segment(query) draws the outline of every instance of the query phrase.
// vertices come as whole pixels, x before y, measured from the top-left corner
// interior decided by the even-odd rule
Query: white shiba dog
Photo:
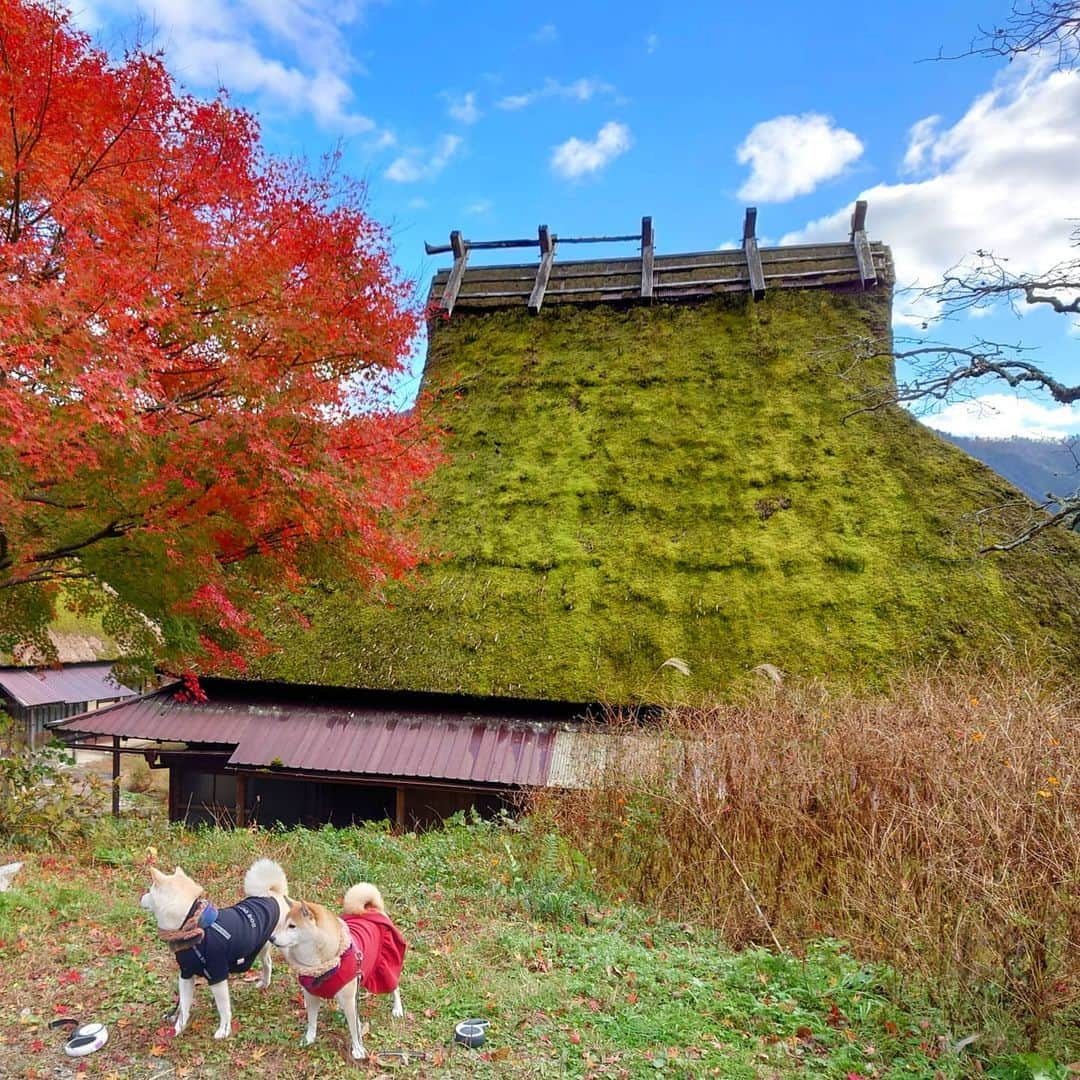
[[[333,998],[345,1014],[351,1036],[353,1059],[366,1058],[357,1011],[357,995],[360,984],[371,993],[393,993],[393,1017],[402,1017],[403,1009],[398,987],[406,946],[403,936],[386,915],[381,893],[374,885],[359,882],[346,892],[341,917],[317,903],[296,901],[291,904],[282,927],[273,933],[270,941],[281,949],[289,966],[299,977],[307,1009],[307,1028],[303,1041],[306,1046],[315,1040],[319,1012],[323,1001]]]
[[[151,866],[152,884],[139,903],[155,915],[159,936],[171,946],[179,966],[179,1002],[174,1031],[178,1037],[187,1026],[192,1006],[195,976],[206,977],[220,1017],[215,1039],[226,1038],[230,1033],[232,1015],[227,976],[249,970],[257,958],[261,960],[261,987],[269,986],[272,970],[268,941],[289,911],[287,879],[281,867],[270,859],[260,859],[251,866],[244,879],[245,900],[219,911],[203,895],[204,889],[179,867],[168,875]]]

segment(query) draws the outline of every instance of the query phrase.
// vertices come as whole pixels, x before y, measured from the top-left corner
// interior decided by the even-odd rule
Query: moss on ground
[[[284,649],[263,662],[261,674],[290,681],[611,701],[684,698],[729,685],[762,661],[802,674],[825,673],[872,680],[911,662],[1028,648],[1077,659],[1080,580],[1072,537],[1056,537],[1007,558],[979,558],[965,515],[1016,493],[996,475],[897,409],[848,419],[850,385],[841,378],[857,338],[888,342],[889,294],[808,290],[772,292],[760,305],[730,297],[691,306],[552,308],[533,318],[522,309],[463,315],[433,330],[425,378],[448,434],[448,462],[429,483],[433,510],[423,529],[444,557],[425,566],[418,582],[391,586],[386,607],[343,593],[310,597],[311,634],[279,633]],[[686,660],[690,678],[660,664],[671,656]]]

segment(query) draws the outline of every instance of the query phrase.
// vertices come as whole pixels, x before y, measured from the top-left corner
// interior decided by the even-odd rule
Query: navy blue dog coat
[[[189,979],[202,974],[211,986],[221,982],[231,974],[246,973],[267,943],[279,920],[281,910],[276,900],[266,897],[248,897],[235,905],[218,911],[208,904],[198,924],[204,931],[201,939],[175,951],[182,978]]]

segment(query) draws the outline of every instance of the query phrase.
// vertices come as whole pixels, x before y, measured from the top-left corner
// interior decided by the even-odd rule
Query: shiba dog
[[[360,984],[373,993],[393,993],[393,1017],[402,1017],[403,1009],[398,985],[406,947],[403,936],[386,915],[382,897],[376,886],[360,883],[349,888],[345,895],[341,917],[317,903],[296,901],[291,904],[282,927],[274,932],[270,941],[281,950],[289,966],[299,977],[307,1009],[307,1028],[303,1041],[306,1046],[315,1040],[319,1012],[323,1001],[333,997],[345,1014],[351,1036],[353,1059],[366,1058],[357,1011],[357,995]]]
[[[209,984],[220,1018],[215,1040],[230,1035],[232,1015],[227,976],[249,970],[256,959],[261,959],[261,987],[269,986],[272,970],[268,939],[289,911],[287,878],[279,864],[264,858],[252,864],[244,879],[245,900],[219,911],[202,895],[205,890],[179,867],[168,875],[151,866],[152,885],[142,897],[139,905],[155,914],[159,936],[171,946],[179,966],[179,1002],[174,1031],[178,1037],[187,1025],[192,1007],[195,976],[204,976]]]

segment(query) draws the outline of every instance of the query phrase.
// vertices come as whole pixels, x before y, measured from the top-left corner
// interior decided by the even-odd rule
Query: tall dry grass
[[[595,738],[603,750],[590,788],[560,793],[534,808],[578,840],[603,884],[678,917],[703,920],[721,929],[733,945],[764,941],[791,948],[823,935],[847,940],[859,953],[921,976],[946,1006],[1010,1011],[1034,1048],[1053,1021],[1080,1014],[1080,700],[1076,687],[1036,675],[997,671],[907,677],[879,696],[832,692],[821,683],[770,687],[746,702],[670,711],[655,731],[613,721],[631,740]]]

